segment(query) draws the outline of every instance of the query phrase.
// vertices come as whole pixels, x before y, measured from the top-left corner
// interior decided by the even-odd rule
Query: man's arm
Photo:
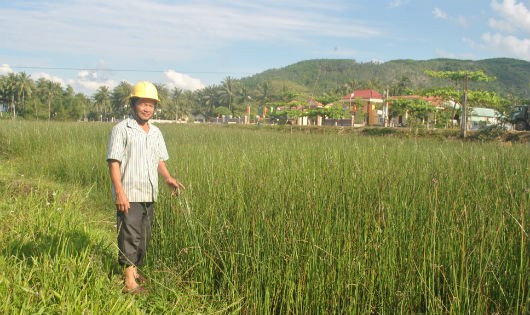
[[[111,181],[115,191],[116,196],[116,200],[115,202],[117,211],[123,211],[126,215],[130,207],[130,203],[122,185],[121,178],[122,176],[120,168],[120,162],[116,160],[108,160],[108,163]]]
[[[185,190],[185,186],[173,178],[170,174],[164,161],[160,160],[158,164],[158,172],[160,176],[164,179],[166,183],[172,190],[172,194],[177,193],[175,194],[180,194],[181,190]]]

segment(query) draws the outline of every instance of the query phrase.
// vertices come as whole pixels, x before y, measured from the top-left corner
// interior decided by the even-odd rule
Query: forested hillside
[[[466,70],[473,71],[482,70],[489,76],[495,76],[496,80],[489,82],[470,82],[469,88],[494,91],[503,96],[526,99],[530,99],[530,62],[515,59],[501,58],[475,61],[448,59],[435,59],[423,61],[407,60],[395,60],[382,63],[373,62],[365,63],[359,63],[352,59],[329,60],[312,60],[304,61],[278,69],[272,69],[253,76],[240,79],[243,84],[252,87],[263,81],[270,81],[274,86],[284,85],[288,87],[301,89],[305,92],[317,95],[335,90],[339,91],[351,89],[370,88],[382,91],[388,89],[393,96],[409,90],[415,91],[452,85],[449,81],[432,78],[424,74],[425,70],[444,71],[451,71]]]

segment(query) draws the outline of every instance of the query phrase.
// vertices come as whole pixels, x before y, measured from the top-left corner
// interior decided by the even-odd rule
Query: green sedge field
[[[0,314],[445,314],[528,314],[530,310],[529,200],[530,192],[530,145],[526,142],[471,141],[410,134],[397,136],[353,133],[331,128],[324,132],[291,127],[191,125],[161,124],[170,155],[168,167],[188,188],[180,197],[172,197],[161,182],[152,243],[142,272],[149,278],[147,295],[133,296],[121,293],[122,271],[116,262],[115,217],[105,156],[111,124],[3,121],[0,126]]]

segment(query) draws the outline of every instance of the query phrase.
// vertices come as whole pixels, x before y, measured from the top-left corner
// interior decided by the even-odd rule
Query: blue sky
[[[211,84],[220,84],[225,77],[242,78],[273,68],[280,68],[303,60],[316,59],[354,59],[359,62],[384,61],[399,59],[426,60],[436,58],[448,58],[477,60],[500,57],[508,57],[530,61],[530,1],[508,0],[320,0],[136,0],[120,1],[98,0],[0,0],[0,74],[11,72],[27,72],[34,80],[43,77],[71,86],[77,91],[90,94],[102,85],[113,87],[122,81],[135,82],[143,79],[189,90],[195,90]]]

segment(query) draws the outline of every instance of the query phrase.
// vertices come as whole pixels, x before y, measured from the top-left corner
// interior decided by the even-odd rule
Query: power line
[[[56,70],[79,71],[102,71],[125,72],[147,72],[151,73],[164,72],[168,70],[159,70],[137,69],[124,69],[102,68],[88,68],[66,67],[56,67],[34,66],[11,66],[12,68],[17,69],[26,69],[49,70]],[[178,72],[196,74],[223,74],[228,72],[216,71],[181,71],[173,70]],[[232,74],[254,74],[249,72],[235,72]]]

